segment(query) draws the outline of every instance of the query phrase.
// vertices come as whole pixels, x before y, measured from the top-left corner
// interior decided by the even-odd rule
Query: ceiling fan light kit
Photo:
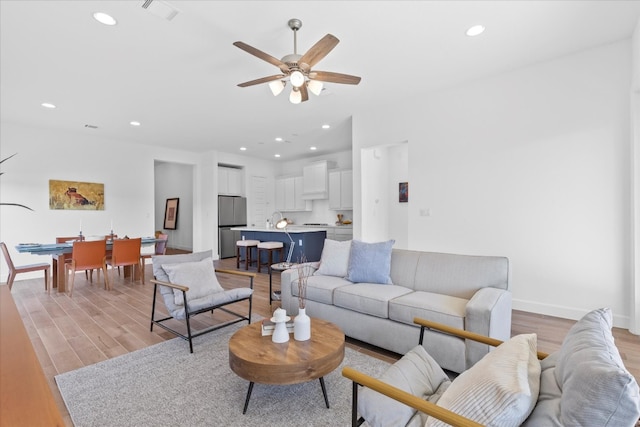
[[[238,84],[239,87],[246,87],[269,82],[269,87],[274,96],[278,95],[285,89],[287,79],[291,84],[292,88],[289,99],[291,103],[298,104],[308,100],[308,92],[311,91],[314,95],[319,96],[323,89],[323,82],[357,85],[360,81],[361,77],[338,73],[322,71],[311,71],[313,67],[331,51],[340,42],[335,36],[328,34],[314,45],[303,55],[297,54],[297,31],[303,26],[300,19],[289,19],[288,25],[294,34],[294,53],[286,55],[280,60],[245,43],[238,41],[233,44],[237,47],[279,68],[282,73]]]

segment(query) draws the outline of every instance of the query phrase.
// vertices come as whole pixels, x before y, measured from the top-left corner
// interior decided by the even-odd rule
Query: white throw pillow
[[[334,276],[343,278],[346,277],[348,270],[351,245],[351,240],[345,241],[337,241],[329,239],[325,239],[319,267],[314,275]]]
[[[162,267],[167,274],[170,283],[180,285],[187,286],[189,289],[186,294],[188,301],[206,296],[212,294],[224,291],[216,277],[212,258],[206,258],[200,261],[171,264],[163,264]],[[176,305],[184,306],[183,292],[173,288],[174,296],[174,301]]]
[[[438,401],[438,405],[475,421],[483,425],[501,427],[520,426],[532,411],[537,401],[539,391],[541,367],[537,355],[537,334],[523,334],[512,338],[496,348],[484,357],[471,368],[458,376],[451,384]],[[448,425],[430,416],[424,427],[439,427]]]

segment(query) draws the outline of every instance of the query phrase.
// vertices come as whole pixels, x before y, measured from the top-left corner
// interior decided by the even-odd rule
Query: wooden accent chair
[[[387,369],[379,380],[345,366],[341,374],[353,381],[352,426],[359,426],[366,420],[371,427],[421,425],[428,427],[447,425],[458,427],[474,427],[483,425],[554,426],[635,426],[640,416],[640,388],[634,377],[626,370],[612,335],[613,317],[610,308],[601,308],[588,313],[573,325],[565,337],[559,350],[550,355],[537,351],[537,334],[522,334],[514,336],[505,342],[438,323],[414,317],[414,322],[420,326],[420,343]],[[425,329],[472,340],[496,348],[452,381],[422,346]]]
[[[44,271],[45,287],[45,291],[49,291],[49,273],[50,265],[47,263],[39,263],[19,266],[15,266],[11,258],[7,247],[4,242],[0,242],[0,246],[2,250],[9,272],[7,280],[7,284],[10,291],[17,274],[36,271]]]
[[[233,270],[226,270],[214,269],[211,250],[202,252],[174,255],[160,255],[152,257],[154,277],[151,281],[154,285],[150,330],[156,325],[188,341],[190,352],[193,353],[193,344],[192,339],[203,334],[243,321],[251,322],[253,284],[256,273]],[[194,332],[191,328],[190,319],[194,316],[202,313],[213,312],[216,308],[234,316],[234,319]],[[217,280],[216,273],[238,276],[249,280],[249,287],[235,287],[223,288]],[[170,316],[160,318],[156,318],[156,305],[158,290]],[[172,327],[172,319],[184,320],[186,324],[186,335]],[[232,309],[227,306],[248,301],[248,313],[243,314],[237,311],[241,305],[236,306]]]
[[[168,234],[158,233],[156,239],[160,240],[155,243],[154,254],[148,253],[141,253],[140,258],[141,256],[141,261],[142,271],[141,269],[142,277],[142,283],[145,284],[145,266],[146,260],[150,258],[155,255],[165,255],[168,243]]]
[[[112,267],[112,275],[114,269],[122,267],[130,266],[134,269],[137,268],[142,282],[144,277],[140,254],[141,248],[141,238],[131,238],[127,239],[114,239],[112,246],[111,257],[106,260],[106,263]],[[135,270],[131,270],[131,280],[134,281],[135,277]]]
[[[67,277],[70,271],[72,274],[69,284],[69,296],[72,296],[72,294],[75,278],[75,273],[79,270],[90,271],[94,269],[102,270],[104,274],[104,279],[105,289],[109,290],[110,287],[107,275],[106,258],[106,240],[96,240],[94,241],[76,241],[73,243],[72,258],[71,263],[65,264]]]

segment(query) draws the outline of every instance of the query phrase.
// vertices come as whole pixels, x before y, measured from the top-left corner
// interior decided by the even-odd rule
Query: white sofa
[[[414,316],[502,340],[509,339],[511,332],[511,294],[509,290],[509,262],[507,258],[494,256],[472,256],[393,249],[390,253],[389,274],[392,284],[368,283],[354,283],[343,277],[350,275],[311,275],[307,281],[306,310],[308,315],[330,321],[338,325],[348,336],[403,355],[413,348],[418,340],[420,328],[413,323]],[[424,347],[442,368],[460,373],[469,368],[489,352],[489,346],[443,334],[429,331],[425,334]],[[294,268],[281,273],[282,306],[291,316],[298,313],[298,269]],[[327,261],[326,250],[337,245],[326,240],[320,263],[310,263],[313,273]],[[380,258],[370,257],[374,270],[380,263]],[[354,263],[353,249],[348,262]]]

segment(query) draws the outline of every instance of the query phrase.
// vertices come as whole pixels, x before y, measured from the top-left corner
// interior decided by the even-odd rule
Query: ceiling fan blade
[[[309,78],[315,80],[343,84],[348,84],[357,85],[361,81],[361,77],[350,75],[338,73],[322,71],[314,71],[309,74]]]
[[[307,51],[298,61],[299,66],[307,71],[310,69],[322,59],[339,43],[339,39],[330,34],[327,34]]]
[[[249,53],[254,56],[280,68],[281,71],[286,73],[289,72],[289,67],[285,63],[278,59],[243,42],[239,41],[233,43],[233,45]]]
[[[238,84],[239,87],[246,87],[255,85],[269,82],[284,78],[287,76],[283,74],[279,74],[277,75],[276,75],[265,77],[258,79]]]
[[[299,89],[301,93],[301,102],[304,102],[308,100],[309,98],[308,90],[306,85],[302,85]]]

